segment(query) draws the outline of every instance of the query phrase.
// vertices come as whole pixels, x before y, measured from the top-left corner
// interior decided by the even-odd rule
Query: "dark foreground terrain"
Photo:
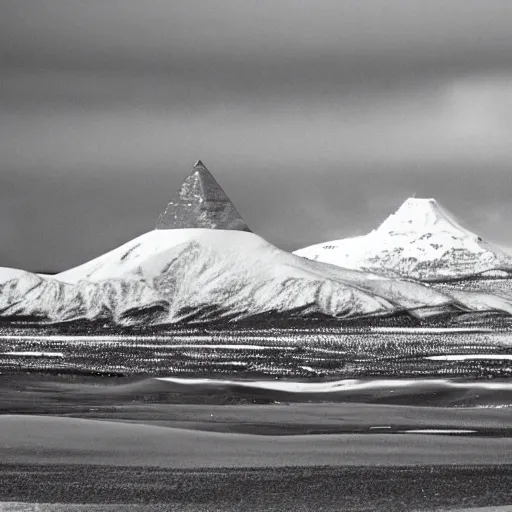
[[[333,511],[383,511],[454,510],[477,507],[500,507],[512,503],[512,466],[363,467],[339,467],[311,466],[255,469],[226,469],[172,470],[150,467],[113,468],[109,466],[63,465],[16,465],[0,464],[0,499],[27,503],[85,503],[89,506],[77,510],[124,510],[204,512],[213,511]],[[61,505],[54,508],[6,508],[2,510],[31,510],[41,512],[45,510],[76,510],[68,505]],[[126,504],[95,509],[92,504]]]
[[[40,329],[26,328],[3,328],[0,324],[0,371],[41,371],[57,373],[89,374],[201,377],[236,376],[339,379],[391,377],[456,377],[473,379],[512,378],[512,331],[470,327],[446,328],[396,328],[376,327],[365,331],[336,328],[311,330],[289,329],[245,329],[235,328],[220,330],[192,329],[145,334],[137,333],[124,334],[72,331],[45,333]]]
[[[99,510],[254,511],[370,511],[451,510],[512,505],[512,423],[511,390],[506,387],[497,389],[437,387],[426,382],[386,388],[382,384],[332,393],[316,393],[315,403],[308,394],[260,389],[256,387],[185,385],[143,377],[111,377],[41,374],[1,373],[0,379],[0,510],[33,511]]]
[[[140,510],[145,511],[364,511],[459,510],[512,505],[512,338],[508,332],[468,332],[346,333],[254,332],[249,336],[234,332],[144,336],[77,336],[53,333],[52,337],[5,331],[0,337],[0,511]]]

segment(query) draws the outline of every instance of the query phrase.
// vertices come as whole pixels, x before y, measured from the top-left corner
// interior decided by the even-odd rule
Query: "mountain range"
[[[507,293],[440,285],[442,281],[500,273],[507,278],[512,271],[512,258],[504,251],[485,242],[462,226],[445,210],[432,199],[410,199],[375,231],[365,236],[313,246],[291,254],[279,249],[252,232],[217,182],[201,162],[197,162],[178,193],[159,218],[155,229],[87,263],[53,276],[39,275],[15,269],[0,269],[0,316],[9,321],[30,318],[42,323],[100,320],[112,325],[156,325],[215,322],[255,322],[265,318],[279,318],[287,320],[330,319],[341,321],[374,322],[383,319],[404,318],[417,322],[451,319],[489,312],[512,316],[512,298]]]

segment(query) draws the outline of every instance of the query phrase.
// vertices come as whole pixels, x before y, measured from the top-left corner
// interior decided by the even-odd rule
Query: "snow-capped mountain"
[[[509,251],[487,242],[461,225],[455,218],[434,199],[409,198],[376,229],[366,235],[318,244],[294,252],[297,256],[349,268],[380,273],[384,275],[406,277],[428,282],[458,279],[481,275],[495,275],[512,276],[512,256]]]
[[[0,318],[34,317],[46,322],[58,322],[76,320],[101,320],[117,325],[130,325],[136,323],[159,325],[167,323],[248,320],[267,315],[302,318],[317,314],[342,320],[364,319],[401,314],[419,319],[477,311],[497,311],[512,315],[512,300],[474,292],[453,293],[449,290],[438,290],[412,281],[344,268],[303,258],[280,250],[257,235],[247,231],[246,224],[204,166],[196,164],[176,200],[169,205],[157,229],[147,233],[89,262],[54,276],[43,276],[12,269],[0,269]]]
[[[167,321],[185,320],[189,316],[216,315],[243,318],[271,312],[279,313],[298,311],[348,318],[370,315],[382,315],[406,310],[417,316],[427,316],[442,311],[454,311],[459,307],[451,297],[412,282],[394,280],[305,260],[276,248],[255,234],[223,230],[193,229],[180,229],[150,232],[107,254],[82,266],[57,275],[56,279],[70,283],[105,281],[107,279],[142,279],[168,301]]]
[[[25,273],[0,285],[0,316],[36,316],[52,321],[104,319],[122,325],[143,322],[153,324],[231,319],[240,320],[267,314],[306,316],[314,313],[342,319],[369,318],[405,312],[418,319],[447,314],[486,310],[485,297],[469,292],[455,297],[449,292],[441,292],[414,282],[389,278],[310,261],[282,251],[252,233],[223,230],[197,229],[154,230],[90,262],[50,278]],[[491,310],[512,313],[512,302],[502,299],[491,302],[487,299]]]
[[[111,279],[100,282],[83,281],[74,285],[62,282],[51,277],[44,277],[28,272],[20,271],[12,272],[13,269],[0,269],[0,317],[8,318],[25,317],[37,318],[50,322],[59,322],[75,320],[105,320],[117,324],[126,324],[154,319],[165,310],[167,303],[142,280],[127,280]]]

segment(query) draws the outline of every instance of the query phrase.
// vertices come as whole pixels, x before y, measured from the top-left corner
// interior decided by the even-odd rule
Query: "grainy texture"
[[[512,368],[508,359],[512,357],[512,337],[509,332],[408,332],[361,332],[325,327],[314,329],[242,329],[233,327],[220,330],[206,329],[163,330],[152,334],[136,333],[128,334],[106,333],[93,336],[75,336],[67,332],[45,335],[36,329],[7,330],[0,334],[0,371],[51,371],[55,373],[74,373],[231,378],[262,378],[266,377],[347,379],[360,378],[465,378],[469,380],[512,377]],[[451,354],[453,360],[427,359]]]
[[[450,510],[476,506],[502,506],[512,503],[512,470],[510,466],[492,467],[471,466],[461,467],[376,467],[372,468],[350,467],[345,468],[312,466],[295,468],[261,469],[172,470],[146,467],[112,468],[105,466],[57,465],[17,465],[0,464],[0,499],[32,502],[115,503],[150,504],[153,511],[211,512],[216,511],[313,511],[318,512],[373,511]],[[58,511],[69,510],[61,506]]]

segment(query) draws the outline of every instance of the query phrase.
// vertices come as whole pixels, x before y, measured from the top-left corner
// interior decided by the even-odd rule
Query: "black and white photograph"
[[[0,0],[0,512],[225,512],[374,512],[512,512],[512,1],[503,0]]]

